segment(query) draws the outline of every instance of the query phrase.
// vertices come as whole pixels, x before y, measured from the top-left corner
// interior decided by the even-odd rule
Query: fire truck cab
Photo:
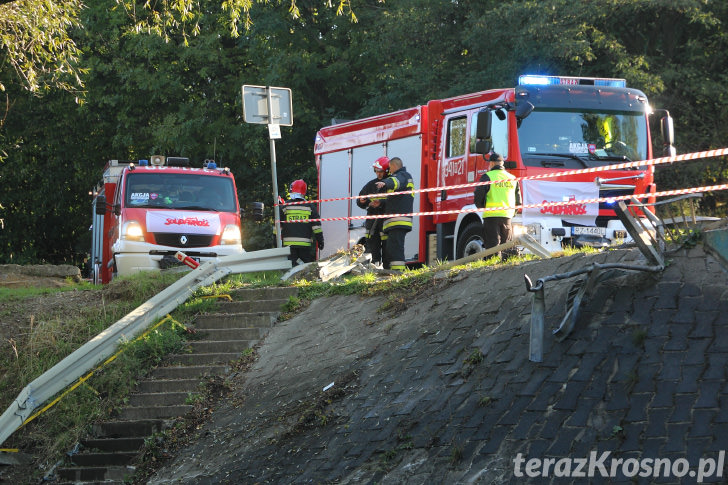
[[[446,99],[429,101],[426,105],[322,128],[317,135],[314,149],[319,175],[319,198],[337,200],[321,204],[322,225],[328,241],[322,257],[362,241],[364,219],[349,219],[366,214],[351,200],[372,176],[371,162],[383,155],[400,157],[415,180],[415,225],[406,240],[405,253],[408,263],[432,263],[436,260],[456,259],[483,249],[482,211],[475,210],[472,185],[489,169],[485,154],[492,151],[502,155],[510,172],[517,177],[537,176],[605,166],[653,158],[648,116],[653,113],[643,92],[627,87],[624,79],[547,76],[521,76],[517,87],[483,91]],[[630,241],[608,198],[622,195],[655,193],[653,166],[521,180],[520,189],[523,205],[603,198],[605,202],[525,209],[513,218],[514,230],[530,234],[552,253],[567,244],[601,247]],[[663,153],[674,154],[671,117],[662,109]]]
[[[93,283],[108,283],[114,276],[149,270],[157,270],[179,265],[175,254],[180,251],[198,262],[218,261],[220,257],[244,253],[241,238],[241,217],[234,178],[229,169],[217,167],[213,161],[207,161],[202,168],[189,167],[189,158],[153,156],[150,161],[127,162],[116,160],[109,161],[104,171],[103,180],[95,189],[92,230],[93,238],[91,259],[94,270]]]

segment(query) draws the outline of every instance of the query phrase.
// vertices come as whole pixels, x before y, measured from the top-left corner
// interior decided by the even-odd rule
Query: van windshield
[[[124,196],[126,207],[137,208],[158,208],[226,212],[237,212],[235,191],[232,179],[228,177],[192,174],[129,173],[127,178]]]
[[[648,133],[644,112],[614,111],[605,111],[601,112],[588,110],[578,111],[570,110],[541,109],[535,110],[523,120],[518,130],[518,134],[521,154],[526,165],[540,165],[542,156],[560,157],[581,160],[584,166],[593,166],[629,161],[646,160],[648,152]]]

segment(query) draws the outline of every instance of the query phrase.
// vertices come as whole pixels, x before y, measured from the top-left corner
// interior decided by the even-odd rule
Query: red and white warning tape
[[[342,217],[280,221],[282,223],[289,222],[293,223],[300,222],[331,221],[354,220],[401,217],[408,216],[416,217],[445,214],[472,213],[478,212],[497,211],[507,209],[522,209],[543,208],[547,209],[555,207],[569,206],[605,202],[616,202],[622,200],[628,200],[632,198],[641,199],[652,197],[662,197],[715,191],[728,190],[728,184],[721,184],[717,185],[698,187],[657,192],[650,194],[636,194],[590,199],[579,199],[560,202],[548,202],[537,204],[525,204],[512,207],[508,206],[504,206],[487,208],[474,208],[453,210],[435,211],[395,214],[369,215]],[[550,212],[547,210],[541,212]]]
[[[570,170],[518,177],[514,181],[552,178],[566,176],[572,176],[581,174],[620,170],[639,167],[644,167],[667,164],[728,155],[728,148],[718,149],[691,153],[640,161],[628,162],[581,169]],[[310,203],[317,203],[357,199],[361,197],[369,198],[374,197],[387,197],[402,194],[409,194],[465,188],[472,188],[493,183],[492,181],[483,181],[457,185],[418,189],[398,192],[372,194],[360,196],[353,196],[302,201],[288,202],[280,205],[294,205]]]

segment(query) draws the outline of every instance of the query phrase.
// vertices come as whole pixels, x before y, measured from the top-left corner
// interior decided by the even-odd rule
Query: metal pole
[[[275,140],[270,138],[271,163],[272,165],[272,176],[274,205],[276,240],[276,247],[281,249],[282,245],[281,238],[280,215],[280,209],[278,203],[278,197],[279,199],[277,181],[276,163]]]
[[[533,295],[530,332],[529,353],[529,360],[533,362],[543,362],[543,351],[545,308],[545,301],[543,285],[541,285],[541,288],[535,291]]]
[[[276,161],[275,141],[270,134],[269,130],[270,143],[271,161],[272,170],[273,198],[275,221],[276,243],[277,249],[282,247],[280,220],[280,209],[278,203],[279,195],[278,191]],[[272,96],[270,87],[267,87],[267,99],[269,124],[273,124]]]

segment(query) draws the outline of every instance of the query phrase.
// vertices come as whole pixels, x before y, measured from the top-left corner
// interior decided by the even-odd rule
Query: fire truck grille
[[[184,234],[180,233],[153,233],[157,244],[166,246],[182,248],[192,248],[207,247],[211,245],[214,236],[210,235]]]

